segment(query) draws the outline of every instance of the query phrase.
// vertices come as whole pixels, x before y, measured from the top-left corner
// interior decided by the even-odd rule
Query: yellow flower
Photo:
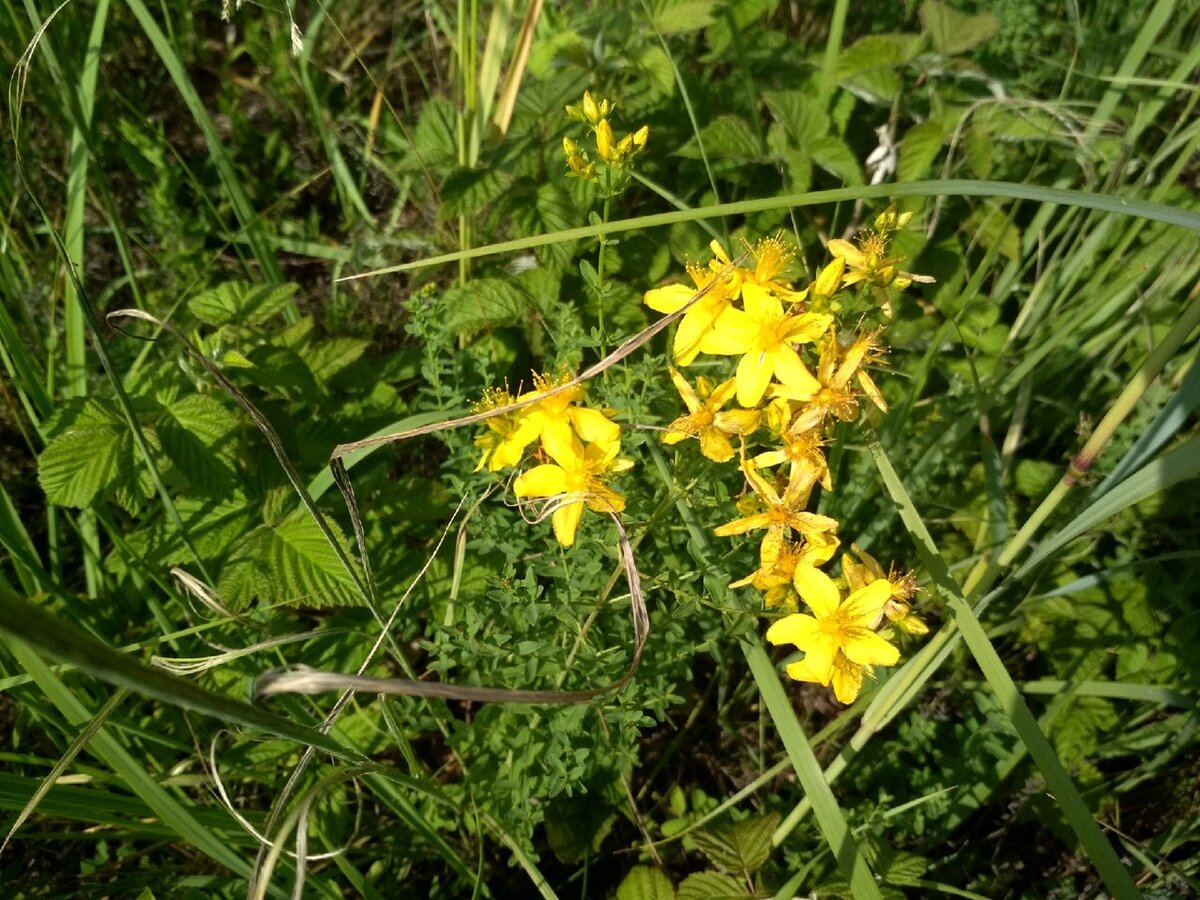
[[[690,301],[697,291],[708,289],[706,294],[694,303],[683,315],[676,328],[673,346],[673,356],[676,364],[685,367],[692,363],[701,350],[706,338],[716,324],[720,316],[730,306],[729,279],[718,281],[716,271],[699,266],[689,266],[688,270],[696,287],[693,289],[683,284],[675,284],[649,290],[644,296],[644,303],[652,309],[665,314],[673,313]]]
[[[721,410],[734,393],[735,385],[732,379],[714,388],[711,380],[703,376],[698,378],[695,391],[676,369],[670,368],[670,375],[688,410],[688,414],[680,417],[672,422],[663,438],[665,444],[674,444],[691,437],[698,438],[702,455],[714,461],[725,462],[733,458],[734,452],[728,435],[748,435],[758,427],[759,413],[755,410]]]
[[[901,255],[888,256],[888,236],[886,232],[868,231],[856,237],[853,243],[840,239],[831,239],[826,246],[830,254],[844,260],[847,270],[843,277],[843,285],[848,287],[863,280],[878,288],[894,287],[903,290],[915,282],[932,283],[935,279],[929,276],[913,274],[901,271],[896,267],[906,259]]]
[[[475,471],[479,471],[486,465],[489,471],[497,471],[503,468],[517,465],[529,444],[536,440],[539,434],[538,424],[529,418],[529,408],[524,408],[485,419],[484,423],[490,431],[475,438],[474,442],[483,452]],[[506,406],[517,401],[506,389],[488,388],[483,397],[475,406],[475,412],[484,412]]]
[[[577,385],[533,404],[520,412],[526,413],[527,419],[535,434],[541,436],[543,446],[549,453],[552,444],[562,447],[568,443],[573,431],[585,442],[607,445],[619,440],[620,426],[598,410],[572,405],[583,396],[583,386]],[[545,393],[570,380],[572,376],[564,374],[556,380],[535,372],[532,377],[535,391],[520,395],[522,400]]]
[[[798,565],[821,566],[831,559],[839,543],[838,539],[832,534],[814,534],[801,541],[785,541],[779,548],[770,548],[765,545],[760,550],[760,568],[749,576],[730,584],[731,589],[750,585],[763,592],[765,605],[769,608],[782,606],[794,611],[797,606],[793,581],[795,571]],[[773,549],[777,551],[773,557],[768,557],[768,551]]]
[[[757,468],[768,468],[785,462],[789,463],[789,478],[809,478],[820,483],[825,490],[832,490],[831,476],[826,458],[821,448],[823,443],[819,429],[814,428],[799,430],[789,427],[780,436],[782,448],[763,452],[753,458],[753,462]]]
[[[863,393],[885,412],[887,406],[876,385],[861,367],[865,361],[877,357],[877,332],[860,335],[843,354],[836,336],[831,335],[823,342],[815,380],[811,377],[795,382],[784,376],[772,389],[773,394],[802,404],[790,427],[793,432],[802,432],[820,427],[830,415],[847,422],[856,420],[859,414],[858,391],[850,384],[852,377],[856,379]]]
[[[803,661],[787,666],[788,675],[796,680],[811,681],[827,686],[836,679],[835,693],[841,702],[850,703],[856,698],[861,687],[862,667],[895,665],[899,658],[899,651],[873,630],[871,624],[880,614],[890,594],[890,589],[886,582],[876,581],[852,592],[843,599],[834,581],[814,566],[797,566],[793,581],[795,589],[814,614],[794,614],[777,621],[767,630],[767,640],[773,644],[790,643],[806,653]],[[839,665],[839,653],[844,659]]]
[[[715,529],[715,535],[724,537],[765,528],[767,532],[760,552],[767,558],[777,558],[789,529],[809,539],[815,536],[819,539],[836,530],[838,523],[833,518],[805,511],[814,481],[790,480],[781,497],[773,485],[758,473],[752,463],[744,461],[742,468],[752,488],[765,507],[763,511],[746,515]]]
[[[831,315],[816,313],[786,314],[780,300],[760,285],[748,283],[741,288],[744,311],[730,307],[722,313],[713,330],[706,337],[701,346],[704,352],[722,355],[743,355],[736,371],[738,404],[748,408],[756,406],[764,395],[773,376],[802,392],[805,386],[814,391],[820,386],[805,367],[793,345],[814,341],[829,330],[833,320]]]
[[[625,507],[625,499],[605,483],[604,478],[628,470],[634,461],[619,456],[619,442],[603,444],[590,443],[584,446],[571,434],[566,441],[559,441],[557,434],[544,444],[546,451],[556,464],[539,465],[523,473],[514,483],[514,495],[519,498],[561,497],[560,501],[552,515],[553,532],[561,546],[571,547],[585,505],[594,511],[605,513],[622,511]]]
[[[860,558],[858,562],[848,554],[844,554],[842,560],[842,572],[850,590],[856,590],[873,582],[883,580],[889,585],[890,595],[882,611],[883,617],[907,634],[916,635],[928,633],[928,626],[911,611],[911,602],[917,591],[916,576],[910,572],[897,572],[894,567],[885,575],[880,563],[854,543],[851,550]]]
[[[753,245],[746,243],[746,249],[753,259],[755,264],[753,270],[743,270],[743,281],[747,284],[754,284],[771,292],[782,299],[791,303],[799,302],[805,295],[805,291],[795,291],[791,283],[778,278],[788,267],[795,255],[795,250],[781,234],[768,238],[761,239]]]

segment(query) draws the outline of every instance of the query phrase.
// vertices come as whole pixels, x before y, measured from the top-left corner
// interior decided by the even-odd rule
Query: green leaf
[[[676,895],[670,880],[657,868],[645,865],[632,867],[616,890],[616,900],[675,900]]]
[[[463,285],[455,285],[446,290],[441,299],[441,303],[444,310],[443,327],[449,332],[473,332],[505,325],[513,324],[522,320],[530,305],[527,299],[508,279],[496,278],[482,278]]]
[[[839,177],[848,185],[855,186],[862,185],[864,181],[861,166],[853,151],[840,139],[830,134],[810,142],[806,148],[813,161],[831,173]]]
[[[318,384],[326,383],[344,369],[358,360],[369,346],[369,341],[348,337],[336,337],[313,342],[300,351],[300,355]]]
[[[715,0],[656,0],[651,9],[651,24],[663,35],[681,34],[703,29],[714,22]]]
[[[545,822],[546,838],[551,850],[563,863],[573,864],[582,861],[586,856],[598,852],[603,841],[610,831],[616,818],[615,812],[608,806],[589,795],[577,795],[571,798],[563,797],[556,798],[547,806]],[[467,597],[475,595],[470,589],[462,592]],[[486,578],[483,583],[485,589],[490,580]]]
[[[803,148],[807,142],[828,133],[831,123],[828,113],[818,99],[807,91],[791,90],[792,91],[766,92],[764,98],[771,112],[787,131],[799,147]]]
[[[263,345],[255,348],[246,355],[253,366],[244,370],[242,377],[268,391],[290,399],[310,402],[316,399],[320,392],[317,382],[301,355],[294,349],[284,346]]]
[[[1029,498],[1041,498],[1048,492],[1062,472],[1064,467],[1060,464],[1039,460],[1020,460],[1017,464],[1014,475],[1014,489],[1016,493]]]
[[[475,211],[503,196],[512,183],[511,176],[499,167],[473,168],[457,168],[448,176],[443,184],[441,194],[442,204],[441,213],[447,216],[456,216]]]
[[[1021,240],[1020,232],[1015,223],[1009,221],[1006,214],[997,204],[989,203],[984,206],[978,207],[968,216],[963,226],[981,246],[989,250],[994,249],[1006,258],[1016,263],[1021,260]]]
[[[900,142],[897,181],[912,181],[920,179],[929,173],[941,150],[944,134],[941,121],[937,119],[928,119],[909,128]]]
[[[773,813],[765,816],[756,816],[734,823],[726,823],[696,832],[692,837],[698,847],[714,865],[733,873],[753,872],[765,864],[772,848],[771,837],[779,822],[779,816]]]
[[[250,282],[228,282],[195,296],[188,301],[188,308],[196,318],[208,325],[219,326],[235,323],[246,324],[259,324],[272,316],[283,312],[298,289],[297,284],[257,284]]]
[[[762,150],[757,136],[750,125],[741,117],[734,115],[724,115],[716,118],[701,130],[701,139],[705,149],[711,158],[742,160],[761,160]],[[677,151],[678,155],[697,159],[701,158],[698,142],[693,138]]]
[[[752,895],[747,892],[746,887],[732,877],[714,872],[702,872],[691,875],[680,884],[677,896],[679,900],[744,900]]]
[[[967,159],[973,174],[980,178],[989,178],[994,168],[995,154],[992,137],[985,128],[980,127],[974,120],[967,129],[965,137],[965,147]]]
[[[925,30],[929,35],[936,50],[945,55],[961,54],[994,36],[999,29],[998,18],[987,12],[974,15],[960,13],[942,0],[927,0],[922,4],[919,14]]]
[[[89,399],[84,404],[72,408],[53,425],[54,435],[39,458],[39,481],[49,502],[56,505],[82,508],[88,506],[98,494],[113,488],[132,474],[134,449],[131,435],[117,413],[98,401]]]
[[[192,394],[163,406],[156,430],[164,453],[185,477],[202,491],[222,495],[232,488],[236,475],[232,463],[232,444],[227,440],[236,428],[236,420],[230,412],[212,395]]]
[[[422,108],[412,138],[411,152],[404,161],[403,168],[407,171],[419,171],[428,167],[439,169],[455,163],[457,159],[456,123],[456,111],[454,105],[448,100],[439,96],[433,96]]]
[[[219,577],[218,590],[225,600],[236,608],[245,608],[256,598],[262,603],[282,603],[321,608],[349,605],[360,599],[356,587],[322,532],[307,512],[297,511],[278,523],[259,527],[234,548]],[[345,546],[344,537],[334,529],[339,540]]]
[[[905,60],[904,44],[896,39],[904,36],[890,35],[872,35],[860,39],[844,49],[838,59],[835,76],[841,85],[856,95],[876,104],[890,104],[899,93],[901,88],[899,69]]]

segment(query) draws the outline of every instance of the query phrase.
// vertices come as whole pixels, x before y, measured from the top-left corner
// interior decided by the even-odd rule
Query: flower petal
[[[794,318],[789,324],[787,335],[788,340],[793,343],[812,343],[829,331],[833,323],[833,316],[823,313],[806,313]]]
[[[513,485],[514,495],[519,498],[532,497],[549,497],[564,493],[568,490],[567,483],[567,474],[560,466],[547,464],[537,466],[521,474]]]
[[[832,684],[836,698],[839,702],[849,705],[856,700],[861,690],[864,671],[863,667],[847,660],[839,656],[835,663],[832,679]]]
[[[823,685],[829,685],[833,674],[837,648],[833,640],[825,639],[815,643],[807,650],[804,660],[806,670],[811,673],[814,681]]]
[[[793,390],[807,392],[810,396],[820,389],[820,385],[804,365],[795,349],[785,344],[768,352],[774,373],[779,380]]]
[[[727,436],[715,428],[710,427],[701,431],[699,435],[701,454],[714,462],[725,463],[734,457],[734,450]]]
[[[820,639],[821,631],[818,621],[814,618],[806,614],[793,614],[778,620],[772,624],[766,633],[766,640],[773,645],[786,644],[792,644],[806,651],[813,642]]]
[[[706,342],[722,317],[728,310],[728,301],[720,296],[715,297],[711,296],[701,300],[684,314],[677,327],[673,347],[673,353],[677,364],[685,367],[691,364],[700,351],[714,352],[706,349]]]
[[[542,444],[549,456],[565,470],[577,470],[582,466],[585,453],[583,446],[571,430],[568,418],[548,418],[542,417]]]
[[[674,367],[669,367],[669,373],[672,381],[684,402],[686,407],[690,413],[695,413],[700,409],[701,405],[700,401],[695,391],[692,387]]]
[[[841,600],[840,593],[830,577],[813,566],[801,564],[797,565],[793,578],[793,584],[800,595],[819,618],[829,617],[838,607]]]
[[[730,410],[716,413],[714,417],[714,426],[727,434],[749,435],[759,427],[760,413],[756,410]]]
[[[562,547],[570,547],[574,543],[577,527],[584,509],[584,502],[579,501],[565,504],[552,514],[552,527],[556,538]]]
[[[672,313],[680,308],[692,297],[695,292],[691,287],[683,284],[675,284],[655,289],[646,292],[643,302],[653,310],[666,314]]]
[[[704,335],[700,348],[703,352],[718,355],[736,355],[746,353],[758,331],[758,326],[745,312],[729,307],[724,310],[712,325],[712,330]]]
[[[843,644],[842,649],[848,660],[861,664],[891,666],[899,660],[899,650],[874,631],[863,628]]]
[[[865,262],[865,256],[851,243],[842,239],[830,239],[825,247],[832,256],[843,258],[849,267],[861,267]]]
[[[748,283],[743,286],[742,293],[743,306],[747,315],[752,319],[759,323],[783,319],[783,310],[782,303],[770,291],[758,284]]]
[[[766,512],[740,518],[714,529],[714,535],[723,537],[746,533],[752,530],[766,527],[770,524],[771,518]]]
[[[891,584],[885,579],[878,579],[854,591],[845,601],[844,612],[849,620],[858,623],[869,623],[876,619],[891,596]]]
[[[568,416],[580,439],[587,443],[611,444],[619,440],[621,430],[620,425],[610,419],[598,410],[582,407],[571,407],[568,411]]]
[[[765,394],[773,373],[773,368],[765,354],[755,351],[744,355],[739,363],[736,371],[737,393],[738,403],[744,407],[755,407]]]

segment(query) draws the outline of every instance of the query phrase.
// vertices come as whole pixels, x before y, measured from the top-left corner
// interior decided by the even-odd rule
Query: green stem
[[[600,335],[600,351],[601,357],[607,356],[607,344],[605,330],[605,283],[606,251],[607,241],[605,232],[601,232],[598,237],[597,274],[598,327]],[[606,166],[605,185],[605,198],[602,216],[602,222],[606,227],[609,221],[611,204],[611,170]]]

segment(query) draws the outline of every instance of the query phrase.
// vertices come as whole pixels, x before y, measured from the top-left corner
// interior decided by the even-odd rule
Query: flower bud
[[[589,91],[585,91],[582,103],[584,115],[588,121],[594,124],[601,118],[601,113]]]
[[[607,161],[614,161],[614,136],[610,125],[607,119],[600,119],[595,130],[597,150],[600,157]]]
[[[648,140],[649,130],[648,126],[644,125],[635,132],[632,137],[633,143],[637,151],[643,150]]]

